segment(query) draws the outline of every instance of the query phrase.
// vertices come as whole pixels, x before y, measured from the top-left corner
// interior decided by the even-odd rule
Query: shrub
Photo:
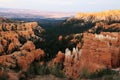
[[[31,77],[31,76],[35,75],[34,67],[33,62],[29,67],[29,68],[25,73],[25,74],[27,77]]]
[[[1,76],[0,79],[1,80],[7,80],[9,79],[5,76]]]
[[[90,74],[87,68],[85,68],[81,71],[80,76],[80,78],[89,78]]]
[[[90,77],[91,78],[97,78],[102,77],[107,75],[114,76],[112,75],[117,75],[119,73],[108,68],[105,69],[104,69],[97,71],[96,72],[91,74]]]
[[[42,65],[41,65],[37,63],[35,63],[35,74],[41,75],[45,75],[50,73],[48,68],[46,64]]]
[[[62,69],[61,64],[56,64],[50,68],[49,69],[51,74],[55,75],[56,77],[60,77],[61,78],[65,77],[64,74],[61,69],[61,67]]]
[[[45,65],[41,65],[37,62],[33,62],[30,66],[26,73],[26,76],[41,75],[45,75],[50,73],[49,72],[48,67],[44,64]]]
[[[117,74],[119,73],[108,68],[102,69],[93,73],[90,73],[87,68],[85,68],[81,71],[80,76],[78,79],[79,80],[80,79],[84,79],[82,78],[87,79],[92,79],[99,80],[97,79],[104,80],[119,80],[120,79],[120,75]]]
[[[26,76],[31,77],[35,75],[44,75],[51,74],[56,76],[57,77],[63,78],[64,76],[63,72],[62,71],[62,65],[60,64],[55,64],[55,65],[50,67],[49,69],[47,65],[48,64],[41,65],[37,62],[33,62],[30,66],[26,73],[25,72]]]

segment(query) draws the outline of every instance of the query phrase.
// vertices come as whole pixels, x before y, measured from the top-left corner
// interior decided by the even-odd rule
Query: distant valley
[[[39,18],[43,19],[48,18],[63,19],[67,17],[72,17],[72,16],[76,14],[74,13],[70,12],[72,13],[62,12],[56,12],[42,11],[36,10],[22,9],[18,9],[4,8],[0,8],[0,15],[1,17],[12,18]]]

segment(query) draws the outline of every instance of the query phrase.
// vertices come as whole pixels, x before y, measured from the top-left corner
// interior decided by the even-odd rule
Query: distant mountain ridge
[[[47,11],[49,12],[45,11],[39,11],[35,10],[23,9],[18,9],[4,8],[0,8],[0,17],[13,18],[43,18],[41,19],[48,18],[59,18],[70,17],[74,15],[74,13],[70,13],[58,12],[51,12]]]
[[[81,13],[81,12],[77,14],[74,18],[77,19],[82,19],[82,20],[95,22],[100,21],[105,21],[109,22],[113,21],[118,22],[120,21],[120,10],[110,10],[101,12],[85,13]]]

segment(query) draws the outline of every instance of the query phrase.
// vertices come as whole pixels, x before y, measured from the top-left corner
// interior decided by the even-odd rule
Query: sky
[[[29,9],[33,10],[46,11],[62,12],[95,12],[107,10],[120,9],[120,0],[0,0],[0,8],[7,8],[22,9]]]

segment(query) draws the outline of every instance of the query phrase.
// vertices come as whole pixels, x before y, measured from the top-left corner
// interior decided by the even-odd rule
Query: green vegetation
[[[1,76],[0,79],[1,80],[7,80],[9,79],[5,76]]]
[[[113,76],[114,75],[118,75],[118,72],[112,70],[108,68],[107,69],[103,69],[99,71],[95,71],[97,72],[91,74],[90,77],[91,78],[97,78],[102,77],[108,75]]]
[[[65,77],[65,76],[62,70],[62,65],[60,64],[56,64],[50,68],[49,69],[51,74],[55,75],[56,77],[60,77],[61,78]]]
[[[45,65],[40,65],[39,63],[35,63],[34,68],[35,66],[35,73],[38,75],[45,75],[50,73],[48,68],[47,65],[43,64]]]
[[[120,78],[120,77],[119,73],[108,68],[104,69],[102,69],[93,73],[89,73],[88,69],[86,68],[85,68],[81,71],[80,76],[78,79],[86,79],[99,80],[119,80]]]
[[[85,78],[89,79],[90,75],[90,74],[87,68],[85,68],[81,71],[80,75],[80,79]]]
[[[60,64],[56,64],[50,67],[49,67],[45,64],[41,65],[37,62],[33,62],[30,66],[28,70],[25,74],[27,77],[34,77],[34,75],[47,75],[51,74],[57,76],[55,77],[60,77],[61,78],[65,77],[63,72],[62,71],[62,65]]]
[[[27,72],[26,71],[26,76],[27,76],[31,77],[29,76],[40,75],[45,75],[49,74],[49,69],[48,71],[47,65],[41,65],[37,62],[33,62],[30,66]]]

